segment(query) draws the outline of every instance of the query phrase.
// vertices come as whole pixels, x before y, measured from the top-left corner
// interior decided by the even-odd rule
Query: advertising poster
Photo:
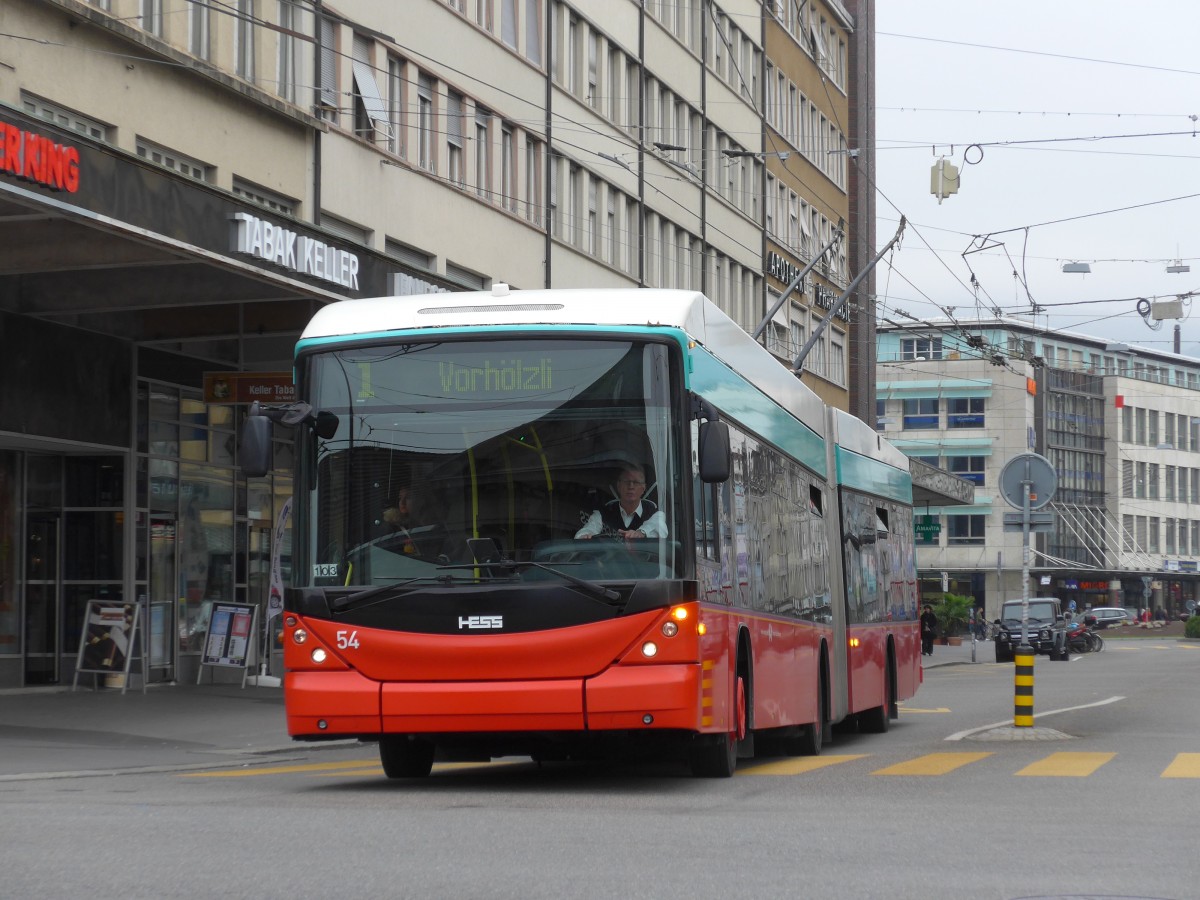
[[[78,670],[88,672],[124,672],[132,641],[136,616],[137,604],[107,603],[93,600],[89,601],[85,616]]]
[[[255,610],[253,605],[215,602],[213,606],[201,665],[238,667],[243,668],[247,666]]]

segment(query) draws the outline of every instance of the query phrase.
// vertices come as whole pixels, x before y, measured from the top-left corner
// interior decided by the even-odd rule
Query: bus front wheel
[[[382,736],[379,742],[380,758],[385,775],[390,779],[405,778],[425,778],[431,773],[434,755],[434,746],[431,742],[408,736]]]
[[[727,778],[732,776],[736,768],[739,739],[744,739],[747,734],[748,717],[745,680],[740,676],[736,679],[734,705],[734,730],[724,734],[697,736],[689,754],[691,769],[695,777]]]

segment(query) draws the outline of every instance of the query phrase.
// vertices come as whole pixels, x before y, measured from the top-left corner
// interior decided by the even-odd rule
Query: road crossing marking
[[[1043,777],[1086,777],[1116,757],[1116,753],[1086,752],[1069,752],[1063,751],[1053,753],[1043,759],[1029,765],[1014,774],[1018,776]]]
[[[843,755],[826,755],[813,757],[791,758],[756,765],[736,771],[738,775],[796,775],[863,758],[870,754],[847,754]]]
[[[939,752],[925,755],[872,772],[871,775],[892,775],[921,776],[944,775],[961,767],[994,755],[990,752]]]
[[[228,778],[291,774],[323,778],[378,778],[384,775],[380,762],[374,758],[353,761],[270,766],[184,773],[178,773],[176,777],[203,778]],[[1002,763],[1005,755],[992,752],[940,752],[923,755],[870,772],[874,775],[935,777],[949,774],[960,768],[994,756]],[[1024,777],[1086,777],[1092,775],[1118,755],[1112,752],[1054,752],[1012,774]],[[738,776],[797,776],[871,757],[876,754],[826,754],[818,756],[775,759],[758,763],[744,761],[736,772]],[[1175,755],[1171,762],[1160,774],[1161,778],[1200,780],[1200,752],[1182,752]],[[435,763],[432,774],[474,770],[480,772],[502,768],[531,765],[531,759],[508,758],[489,762]]]
[[[1200,753],[1179,753],[1160,777],[1167,778],[1200,778]]]

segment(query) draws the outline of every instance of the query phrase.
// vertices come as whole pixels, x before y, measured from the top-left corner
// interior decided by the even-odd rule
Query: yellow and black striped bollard
[[[1014,727],[1033,727],[1034,680],[1034,668],[1035,652],[1032,647],[1023,645],[1017,647],[1014,652],[1015,669],[1014,680]]]

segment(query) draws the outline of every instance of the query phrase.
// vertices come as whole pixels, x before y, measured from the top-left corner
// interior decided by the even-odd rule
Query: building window
[[[436,172],[436,167],[433,138],[434,128],[434,87],[432,79],[428,75],[421,74],[418,81],[418,138],[419,142],[418,159],[418,165],[427,170]]]
[[[517,210],[516,182],[517,178],[516,169],[516,155],[515,137],[511,126],[505,124],[502,129],[502,181],[501,186],[502,204],[505,208],[513,211]]]
[[[485,290],[488,286],[488,279],[473,271],[449,261],[446,262],[446,277],[472,290]]]
[[[297,93],[297,85],[299,69],[298,39],[287,31],[302,32],[302,13],[297,0],[279,0],[279,22],[281,29],[278,38],[278,80],[277,91],[280,97],[295,103]],[[193,4],[204,8],[207,17],[207,4]]]
[[[527,137],[525,144],[526,166],[525,200],[526,206],[526,216],[528,220],[538,225],[542,223],[542,142],[532,137]]]
[[[353,79],[354,127],[355,135],[374,144],[376,137],[376,125],[386,134],[390,132],[391,126],[389,113],[383,101],[375,76],[375,70],[370,63],[372,42],[369,38],[355,34],[353,41],[353,57],[351,62]]]
[[[232,184],[232,193],[250,202],[282,215],[295,216],[298,203],[295,199],[278,194],[234,176]]]
[[[448,176],[451,183],[461,188],[465,183],[464,147],[462,121],[464,99],[461,94],[451,91],[447,94],[447,120],[446,124],[448,163]]]
[[[876,418],[875,427],[877,431],[881,431],[885,430],[886,423],[883,421],[886,417],[886,400],[877,398],[875,416]]]
[[[188,47],[191,54],[203,59],[208,59],[211,51],[210,36],[210,22],[211,14],[209,4],[206,0],[194,1],[189,3],[188,16]],[[281,0],[281,19],[283,12],[283,7],[291,5],[285,0]],[[281,20],[281,24],[285,27],[293,27],[286,25]],[[281,38],[281,54],[283,44]]]
[[[986,457],[980,456],[947,456],[946,460],[948,471],[978,486],[984,486],[985,478]]]
[[[940,427],[940,402],[938,398],[917,398],[902,400],[904,429],[936,429]]]
[[[61,128],[75,132],[100,141],[110,142],[112,127],[22,91],[21,96],[22,109],[31,115],[49,122]]]
[[[502,5],[501,12],[501,38],[503,42],[514,49],[517,49],[517,0],[501,0]]]
[[[387,145],[389,152],[401,157],[405,157],[404,126],[404,99],[406,92],[406,86],[404,78],[404,61],[395,57],[388,57],[388,110],[389,124]]]
[[[139,137],[136,141],[136,151],[137,155],[159,166],[169,169],[187,177],[201,181],[208,181],[213,168],[200,161],[145,140]]]
[[[985,426],[984,406],[985,402],[984,398],[948,398],[947,403],[947,428],[981,428]]]
[[[956,545],[983,544],[985,539],[985,529],[986,515],[947,515],[948,545]]]
[[[317,80],[317,104],[322,108],[323,118],[336,123],[338,119],[337,76],[337,54],[336,41],[337,27],[331,19],[323,18],[320,21],[320,65]]]
[[[140,6],[139,23],[142,29],[151,34],[160,37],[162,36],[162,0],[140,0]]]
[[[525,11],[526,40],[525,55],[534,64],[540,66],[542,61],[541,8],[542,0],[526,0]]]
[[[489,201],[491,200],[490,126],[491,120],[491,112],[477,105],[475,119],[475,168],[476,190],[477,195]]]
[[[257,14],[255,0],[238,0],[235,30],[235,50],[236,74],[246,80],[252,83],[255,79],[254,24]]]
[[[907,338],[901,340],[901,360],[931,360],[943,358],[942,339],[938,338]]]

